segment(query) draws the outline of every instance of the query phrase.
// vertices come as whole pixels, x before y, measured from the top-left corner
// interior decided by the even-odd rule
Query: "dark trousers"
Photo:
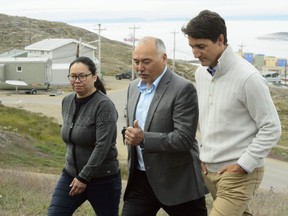
[[[207,210],[205,201],[205,197],[177,205],[171,206],[167,206],[163,204],[158,200],[153,191],[149,183],[145,172],[137,170],[136,169],[134,179],[129,188],[129,189],[126,193],[122,214],[122,216],[155,216],[161,207],[171,216],[207,216]]]
[[[72,188],[68,186],[72,183],[73,178],[64,173],[62,173],[54,191],[50,205],[48,211],[48,216],[68,216],[72,215],[75,210],[88,199],[93,208],[97,216],[118,216],[119,206],[121,191],[121,179],[120,172],[112,176],[106,177],[99,179],[92,180],[88,183],[86,188],[84,192],[74,197],[69,195],[69,192]]]

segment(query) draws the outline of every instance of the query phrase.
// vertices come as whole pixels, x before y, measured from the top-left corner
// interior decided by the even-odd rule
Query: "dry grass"
[[[6,216],[17,215],[22,216],[26,215],[33,216],[43,216],[47,214],[47,210],[49,205],[52,193],[59,176],[57,175],[43,174],[28,172],[22,172],[15,170],[0,170],[0,189],[1,187],[0,196],[0,216]],[[252,208],[254,212],[254,216],[280,216],[288,215],[288,208],[287,204],[288,196],[288,191],[287,188],[282,191],[277,192],[273,191],[259,191],[252,203]],[[90,205],[86,202],[75,212],[74,216],[82,216],[95,215]],[[208,194],[207,199],[207,204],[209,210],[211,206],[211,198]],[[161,211],[156,215],[161,216],[168,215],[162,211]],[[121,200],[120,210],[123,204]],[[123,183],[123,187],[125,187],[125,180]]]

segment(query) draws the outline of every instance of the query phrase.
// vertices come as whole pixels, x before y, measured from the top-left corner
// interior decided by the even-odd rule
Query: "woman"
[[[83,203],[88,200],[92,206],[97,216],[109,216],[118,215],[118,211],[121,192],[121,180],[119,168],[119,163],[117,159],[116,138],[117,134],[116,123],[118,115],[114,105],[110,99],[105,95],[106,91],[103,84],[96,74],[96,67],[93,61],[87,57],[79,57],[70,64],[68,77],[72,87],[75,92],[64,97],[62,103],[62,113],[63,123],[61,131],[62,138],[66,145],[66,160],[64,168],[58,183],[53,194],[50,206],[48,210],[48,215],[58,216],[71,215]]]

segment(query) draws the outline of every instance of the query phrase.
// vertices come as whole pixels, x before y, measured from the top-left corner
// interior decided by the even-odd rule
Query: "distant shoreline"
[[[288,41],[288,32],[275,32],[277,33],[265,34],[267,35],[258,36],[257,39],[264,40],[275,40],[284,41]]]

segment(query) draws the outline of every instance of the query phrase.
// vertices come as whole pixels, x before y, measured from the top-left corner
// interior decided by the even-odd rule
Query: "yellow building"
[[[265,66],[270,67],[275,67],[277,64],[278,59],[274,56],[266,56],[265,59]]]

